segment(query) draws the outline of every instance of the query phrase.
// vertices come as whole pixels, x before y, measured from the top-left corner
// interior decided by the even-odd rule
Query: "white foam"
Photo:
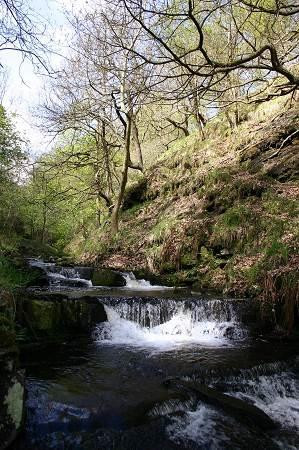
[[[232,389],[237,385],[240,391],[236,392],[228,390],[228,394],[253,403],[271,417],[275,422],[279,423],[288,434],[284,435],[280,433],[272,437],[273,441],[280,448],[294,450],[299,447],[296,445],[299,428],[299,410],[298,387],[293,373],[283,372],[282,373],[270,375],[263,375],[251,378],[249,373],[246,378],[239,377],[226,380],[228,386],[232,381]],[[212,407],[199,403],[195,411],[187,409],[184,415],[174,418],[172,423],[168,426],[167,431],[170,438],[176,442],[181,443],[187,440],[195,442],[205,448],[222,449],[225,442],[229,441],[230,435],[227,433],[227,420],[232,420],[224,416],[218,411]]]
[[[242,379],[240,385],[240,391],[231,393],[229,394],[239,398],[248,399],[270,416],[276,421],[288,428],[299,431],[299,389],[295,379],[291,377],[289,373],[283,371],[282,373],[270,375],[263,375],[259,376],[254,380]]]
[[[232,341],[225,337],[226,330],[234,326],[238,327],[238,323],[230,322],[204,321],[197,322],[192,319],[192,315],[190,311],[177,311],[172,318],[164,323],[150,328],[144,327],[137,323],[120,317],[119,313],[112,308],[105,305],[108,321],[100,324],[95,331],[95,336],[98,343],[120,345],[126,345],[144,348],[148,347],[158,349],[162,351],[169,350],[181,346],[197,344],[208,346],[224,346],[232,345]]]
[[[55,266],[55,263],[47,263],[42,260],[43,259],[37,258],[29,258],[28,261],[30,266],[34,267],[38,267],[43,269],[46,270],[46,268],[53,267]]]
[[[38,258],[39,259],[29,259],[29,264],[33,267],[37,267],[43,269],[47,276],[50,282],[50,286],[61,287],[68,287],[70,284],[70,280],[75,283],[77,282],[86,287],[93,287],[91,280],[81,279],[79,271],[72,267],[57,267],[55,263],[47,263],[42,260]]]
[[[187,440],[195,442],[199,446],[203,445],[203,448],[216,449],[223,449],[223,441],[228,441],[228,439],[221,430],[219,430],[218,424],[219,416],[217,412],[211,407],[202,404],[201,403],[195,411],[189,411],[182,417],[178,417],[174,419],[172,424],[167,427],[167,433],[172,440],[178,443],[183,443]]]
[[[51,284],[55,285],[64,286],[69,286],[69,281],[73,282],[77,282],[87,287],[92,287],[93,285],[91,281],[92,280],[89,280],[83,279],[78,276],[75,276],[79,274],[74,274],[74,276],[66,276],[60,273],[51,273],[47,273],[48,278],[49,277]]]
[[[131,272],[122,272],[122,276],[123,276],[126,282],[126,284],[125,288],[127,289],[136,290],[140,290],[144,291],[149,290],[168,290],[175,289],[172,287],[163,286],[157,285],[152,285],[149,281],[142,279],[136,279],[135,275]]]

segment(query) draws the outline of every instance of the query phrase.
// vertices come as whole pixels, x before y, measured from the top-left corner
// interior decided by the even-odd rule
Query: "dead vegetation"
[[[125,208],[122,214],[122,224],[120,233],[113,238],[104,232],[92,242],[100,242],[100,246],[90,249],[89,255],[95,255],[99,264],[130,269],[145,269],[160,276],[162,282],[173,284],[191,284],[198,289],[213,289],[231,295],[260,297],[262,310],[273,316],[272,308],[273,302],[283,324],[289,331],[294,323],[298,301],[298,285],[294,284],[294,275],[298,270],[298,260],[294,257],[298,252],[299,241],[298,224],[298,201],[299,189],[297,179],[298,156],[296,131],[299,126],[299,106],[294,104],[290,110],[281,110],[281,105],[274,103],[267,109],[256,109],[248,120],[226,136],[213,129],[213,135],[200,142],[192,135],[176,143],[145,175],[146,179],[141,180],[131,187],[127,194]]]

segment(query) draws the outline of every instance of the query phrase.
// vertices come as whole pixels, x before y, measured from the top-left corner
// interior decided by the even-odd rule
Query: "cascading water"
[[[33,267],[37,267],[44,271],[49,281],[49,287],[54,289],[57,288],[64,288],[73,287],[77,288],[84,287],[92,287],[92,281],[81,276],[85,273],[83,269],[83,274],[80,273],[81,271],[79,267],[64,267],[58,266],[54,263],[47,263],[39,259],[30,259],[29,264]]]
[[[253,404],[262,410],[272,418],[280,429],[280,433],[272,435],[270,447],[264,447],[260,440],[261,448],[285,449],[294,450],[298,448],[299,442],[299,394],[298,361],[290,365],[278,363],[261,365],[250,369],[241,370],[238,375],[210,376],[209,381],[210,386],[221,386],[226,394],[239,398]],[[189,440],[201,445],[211,444],[214,449],[226,448],[229,444],[244,427],[231,418],[223,416],[219,410],[199,401],[196,407],[185,409],[185,414],[176,418],[168,428],[168,432],[171,439],[177,442]],[[230,429],[230,435],[226,432]],[[260,439],[263,439],[262,433]]]
[[[135,275],[131,272],[122,272],[122,276],[123,276],[126,282],[126,286],[125,287],[126,289],[137,290],[147,291],[148,290],[173,290],[174,288],[172,287],[156,285],[152,285],[149,281],[142,279],[136,279]]]
[[[46,353],[43,347],[30,348],[24,360],[27,374],[27,421],[20,449],[50,450],[67,447],[76,450],[95,448],[129,450],[151,450],[159,448],[170,450],[221,450],[263,448],[271,450],[294,450],[299,448],[299,413],[297,363],[293,361],[298,349],[290,343],[272,342],[250,333],[251,301],[185,297],[186,293],[151,285],[147,280],[136,280],[133,274],[123,274],[127,284],[124,288],[104,290],[93,287],[87,292],[104,305],[108,320],[97,325],[93,336],[78,337],[75,333],[71,340],[64,339],[59,346],[54,342]],[[172,391],[166,387],[168,379],[204,384],[217,391],[255,405],[266,413],[280,428],[269,431],[260,430],[258,423],[242,420],[228,410],[203,401],[192,392]],[[40,261],[32,263],[44,270],[50,282],[51,291],[79,279],[88,287],[91,270],[87,268],[64,268]],[[80,283],[62,293],[64,303],[74,298],[88,299],[86,290],[75,293],[75,287],[83,287]]]
[[[246,328],[239,323],[237,316],[237,312],[234,308],[234,303],[229,301],[225,302],[218,300],[204,300],[200,301],[186,300],[179,301],[168,299],[154,299],[148,300],[135,298],[125,300],[109,299],[105,305],[108,321],[99,325],[95,331],[96,339],[98,343],[129,345],[140,347],[151,347],[162,350],[168,350],[174,347],[198,344],[211,345],[227,345],[232,344],[233,340],[241,340],[248,335]]]

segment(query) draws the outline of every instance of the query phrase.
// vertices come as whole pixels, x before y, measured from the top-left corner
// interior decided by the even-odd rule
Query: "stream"
[[[89,336],[78,335],[60,342],[26,348],[21,353],[21,365],[26,371],[26,425],[16,447],[21,450],[76,449],[158,450],[164,449],[297,449],[299,445],[299,387],[297,347],[295,343],[271,342],[253,335],[244,310],[245,300],[238,300],[204,297],[197,294],[161,286],[152,286],[147,280],[137,280],[132,273],[122,273],[127,285],[117,289],[91,285],[88,268],[65,268],[33,259],[30,264],[42,268],[50,281],[46,292],[64,293],[71,298],[89,295],[97,298],[104,306],[108,320],[96,325]],[[272,431],[264,431],[257,425],[232,415],[220,408],[200,400],[193,394],[183,398],[165,387],[165,381],[174,377],[203,384],[262,409],[278,426]]]

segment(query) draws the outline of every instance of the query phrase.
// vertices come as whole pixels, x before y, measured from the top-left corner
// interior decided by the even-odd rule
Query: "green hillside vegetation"
[[[137,270],[138,274],[159,274],[162,282],[174,285],[189,284],[196,290],[211,289],[228,295],[245,296],[259,296],[265,308],[284,306],[284,322],[291,329],[294,318],[295,305],[298,301],[298,198],[299,192],[298,179],[299,115],[298,104],[289,105],[285,98],[270,102],[252,110],[248,119],[231,132],[228,125],[216,118],[209,126],[209,136],[203,143],[195,133],[178,141],[154,164],[146,170],[145,174],[127,187],[121,218],[120,232],[112,237],[108,227],[99,230],[91,229],[87,237],[76,235],[68,246],[68,250],[76,260],[95,262],[109,267]]]

